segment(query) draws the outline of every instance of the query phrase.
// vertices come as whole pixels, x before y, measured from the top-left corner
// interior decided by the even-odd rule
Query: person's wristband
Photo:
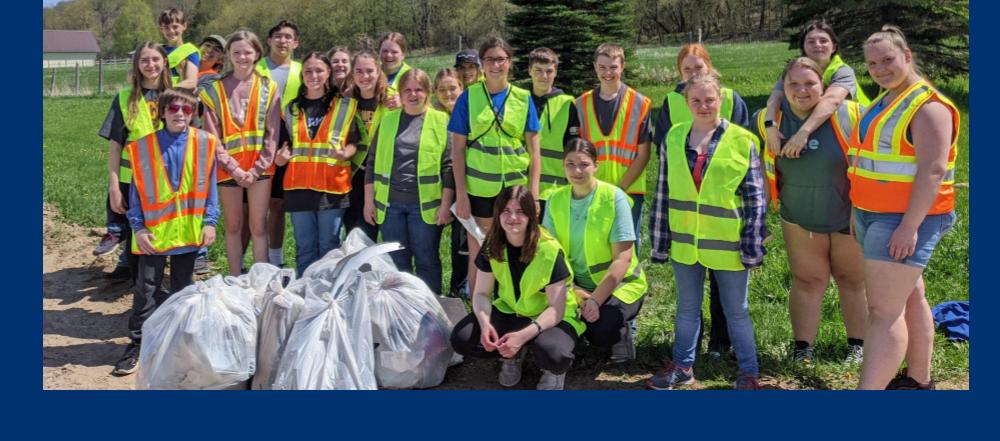
[[[531,323],[533,325],[536,327],[539,335],[542,333],[542,328],[540,324],[535,320],[532,320]]]

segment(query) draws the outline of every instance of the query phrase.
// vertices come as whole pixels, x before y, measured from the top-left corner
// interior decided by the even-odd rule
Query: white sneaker
[[[615,364],[628,362],[636,359],[636,351],[634,339],[634,331],[629,324],[625,324],[625,337],[611,347],[610,362]]]
[[[501,370],[499,376],[499,384],[505,387],[512,387],[516,385],[520,382],[522,374],[522,365],[526,352],[522,350],[512,358],[508,359],[506,358],[502,359]]]
[[[536,387],[537,390],[563,390],[566,373],[559,374],[555,374],[549,371],[542,369],[542,375]]]

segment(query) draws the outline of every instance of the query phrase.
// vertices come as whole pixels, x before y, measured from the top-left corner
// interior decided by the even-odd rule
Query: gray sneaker
[[[537,390],[564,390],[565,375],[566,376],[565,372],[561,374],[555,374],[547,370],[541,369],[542,375],[536,387]]]
[[[795,349],[792,356],[794,363],[810,366],[813,364],[814,354],[814,350],[813,346],[809,346],[803,349]]]
[[[206,255],[200,255],[196,257],[194,264],[194,273],[197,275],[203,275],[212,272]]]
[[[616,364],[624,363],[635,360],[636,356],[636,351],[634,337],[634,332],[632,327],[627,324],[624,326],[625,332],[625,337],[611,347],[610,362]]]
[[[520,382],[522,374],[522,364],[526,354],[526,351],[522,349],[519,353],[512,358],[509,359],[505,358],[502,359],[501,371],[498,379],[501,386],[508,387],[512,387],[516,385]]]
[[[863,361],[863,346],[859,345],[849,344],[848,347],[847,354],[845,358],[845,363],[848,364],[860,365]]]

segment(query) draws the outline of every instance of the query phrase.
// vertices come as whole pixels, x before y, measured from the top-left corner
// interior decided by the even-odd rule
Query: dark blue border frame
[[[970,364],[982,368],[967,392],[910,393],[798,392],[767,391],[750,394],[715,391],[697,391],[665,394],[636,391],[567,391],[562,393],[447,391],[434,392],[240,393],[43,391],[41,380],[41,231],[42,171],[40,78],[32,66],[23,71],[10,67],[20,59],[36,66],[41,54],[41,11],[35,5],[7,4],[9,66],[1,71],[9,105],[4,113],[10,138],[5,144],[10,151],[5,168],[8,181],[5,202],[10,209],[0,222],[6,224],[2,257],[6,297],[2,325],[6,358],[1,365],[5,414],[30,437],[91,434],[112,439],[161,436],[262,435],[270,432],[283,437],[316,436],[403,437],[509,437],[512,432],[536,439],[543,431],[565,437],[592,437],[605,434],[621,438],[716,437],[723,434],[808,437],[826,434],[848,439],[873,433],[857,424],[898,436],[906,432],[959,438],[973,434],[967,424],[976,420],[977,409],[989,410],[996,381],[992,372],[997,321],[990,317],[999,302],[989,273],[996,273],[1000,237],[990,229],[997,224],[995,185],[990,181],[1000,157],[988,125],[1000,94],[991,85],[996,54],[993,18],[1000,9],[995,2],[978,1],[971,5],[972,71],[970,110],[974,122],[970,140],[970,175],[977,177],[970,199],[977,201],[970,224],[971,287],[978,312],[988,318],[976,322],[978,351],[970,351]]]

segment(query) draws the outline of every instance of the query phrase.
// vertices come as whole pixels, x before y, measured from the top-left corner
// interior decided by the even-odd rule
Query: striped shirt
[[[764,185],[765,185],[756,145],[750,148],[750,166],[746,175],[737,190],[742,200],[739,212],[744,224],[741,232],[740,249],[742,264],[749,269],[760,266],[766,253],[763,243],[768,234],[766,223],[766,203]],[[668,195],[668,185],[665,171],[667,166],[665,153],[659,156],[660,171],[654,195],[649,227],[652,237],[651,262],[656,263],[664,263],[668,260],[669,254],[671,232],[669,227],[667,207]],[[707,170],[720,139],[730,123],[724,119],[713,135],[708,146],[708,158],[705,162],[702,171]],[[697,151],[688,146],[685,151],[689,169],[693,171],[697,158]],[[667,151],[664,145],[662,151]]]

